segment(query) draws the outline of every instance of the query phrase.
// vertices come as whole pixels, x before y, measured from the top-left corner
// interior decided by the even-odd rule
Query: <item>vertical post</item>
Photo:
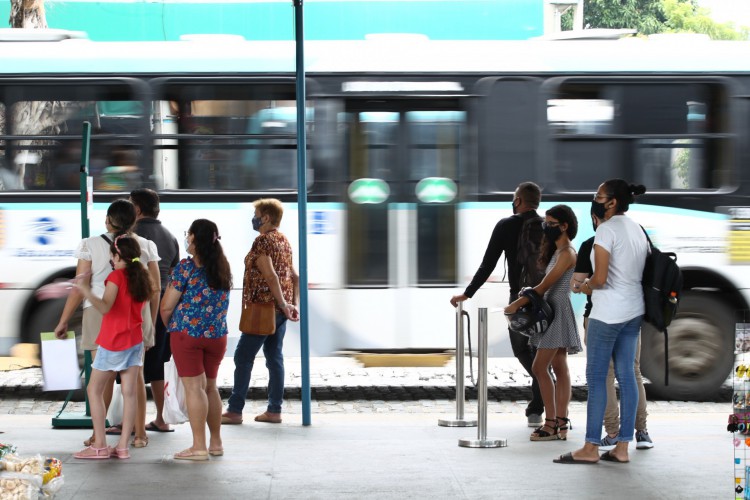
[[[81,161],[79,177],[80,195],[81,231],[82,239],[88,238],[90,235],[89,215],[88,210],[89,200],[93,193],[89,193],[89,157],[91,130],[91,123],[86,120],[83,124]],[[84,387],[85,407],[85,416],[90,417],[90,408],[86,388],[90,380],[92,360],[90,351],[84,349],[84,371],[85,383]]]
[[[304,54],[304,21],[302,0],[293,0],[295,16],[296,76],[297,151],[298,220],[299,245],[300,331],[301,370],[302,385],[301,389],[302,409],[302,422],[305,426],[311,424],[311,399],[309,355],[308,285],[307,268],[307,232],[306,161],[306,100]]]
[[[82,239],[88,238],[90,234],[89,218],[90,219],[89,209],[93,204],[93,183],[89,175],[89,157],[91,133],[91,122],[83,121],[82,138],[81,159],[79,175],[81,230]],[[52,420],[52,427],[81,427],[92,428],[90,408],[86,389],[90,380],[92,360],[90,351],[84,349],[84,365],[83,370],[85,383],[84,387],[85,409],[85,414],[70,414],[62,415],[72,396],[74,391],[70,391],[60,411]]]
[[[488,344],[487,326],[488,322],[487,308],[479,308],[478,313],[478,354],[479,358],[478,367],[478,428],[477,439],[460,439],[458,444],[462,447],[479,448],[490,448],[503,447],[507,446],[507,440],[501,439],[487,438],[487,366]]]
[[[448,427],[472,427],[477,425],[477,420],[464,420],[465,388],[465,359],[464,340],[463,317],[463,303],[459,302],[456,308],[456,352],[455,356],[456,370],[456,417],[454,420],[446,419],[439,419],[438,425]]]

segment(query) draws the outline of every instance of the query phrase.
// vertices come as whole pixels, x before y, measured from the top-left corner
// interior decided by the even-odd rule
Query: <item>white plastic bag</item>
[[[184,387],[178,375],[174,360],[170,359],[164,366],[164,397],[163,418],[166,424],[182,424],[188,420]]]
[[[123,405],[124,405],[121,388],[120,384],[115,383],[111,402],[108,409],[106,417],[110,426],[116,426],[122,424],[123,414]]]

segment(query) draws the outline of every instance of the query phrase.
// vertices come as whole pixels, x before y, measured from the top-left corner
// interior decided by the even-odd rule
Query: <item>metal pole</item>
[[[309,355],[308,287],[307,264],[307,238],[306,153],[306,99],[304,53],[304,21],[302,0],[293,0],[295,17],[296,75],[297,152],[298,219],[299,250],[300,324],[301,375],[302,423],[306,426],[311,424],[311,397]]]
[[[478,417],[479,421],[478,428],[477,439],[460,439],[458,444],[462,447],[477,448],[494,448],[507,446],[507,440],[503,439],[487,438],[486,434],[487,420],[487,358],[488,344],[487,325],[488,321],[487,308],[478,308],[478,354],[479,358],[478,363]]]
[[[459,302],[456,308],[456,352],[455,356],[456,370],[456,417],[454,420],[446,419],[439,419],[438,425],[448,427],[472,427],[477,425],[477,420],[464,420],[465,388],[465,363],[463,316],[463,303]]]

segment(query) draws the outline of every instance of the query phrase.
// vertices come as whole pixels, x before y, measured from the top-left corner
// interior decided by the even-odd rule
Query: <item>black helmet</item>
[[[527,297],[530,301],[529,305],[519,308],[517,312],[513,314],[506,315],[509,324],[509,328],[513,331],[530,337],[535,334],[541,334],[545,332],[554,319],[554,311],[549,303],[531,288],[524,288],[519,295]]]

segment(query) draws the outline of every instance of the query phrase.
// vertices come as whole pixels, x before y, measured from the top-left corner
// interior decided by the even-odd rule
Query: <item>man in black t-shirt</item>
[[[171,271],[179,262],[179,244],[176,238],[161,223],[157,218],[160,210],[158,193],[150,189],[141,188],[131,191],[130,200],[136,207],[136,224],[134,230],[136,234],[154,242],[156,246],[161,259],[158,263],[161,277],[161,295],[169,283],[169,275]],[[143,366],[145,383],[150,383],[154,401],[157,411],[156,418],[146,426],[146,430],[161,432],[171,432],[170,426],[163,421],[162,413],[164,401],[164,364],[172,356],[165,327],[158,312],[155,330],[155,346],[146,352]]]
[[[494,228],[483,259],[472,280],[463,293],[452,297],[450,301],[453,306],[472,297],[491,275],[504,252],[507,263],[508,281],[510,289],[509,304],[517,299],[520,289],[521,267],[517,260],[518,242],[523,223],[526,219],[538,216],[536,211],[541,200],[541,189],[533,182],[523,182],[516,189],[512,203],[514,215],[500,220]],[[538,383],[532,372],[532,368],[535,352],[524,335],[508,330],[513,353],[532,379],[532,398],[525,410],[529,427],[537,427],[543,424],[544,407]]]

